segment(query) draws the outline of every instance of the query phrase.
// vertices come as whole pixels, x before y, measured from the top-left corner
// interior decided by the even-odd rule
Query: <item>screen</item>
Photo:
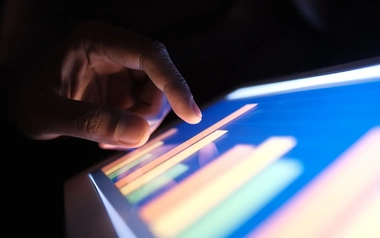
[[[172,125],[148,141],[144,146],[125,153],[119,157],[89,174],[117,233],[122,237],[247,237],[257,238],[276,237],[374,237],[380,233],[380,66],[373,65],[347,71],[258,86],[250,86],[239,88],[203,108],[203,120],[198,124],[192,125],[181,122]]]

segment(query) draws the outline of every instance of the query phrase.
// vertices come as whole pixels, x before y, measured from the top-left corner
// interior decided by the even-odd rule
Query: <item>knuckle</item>
[[[168,83],[164,86],[163,90],[165,94],[173,93],[174,92],[177,98],[176,101],[179,100],[179,97],[189,97],[190,95],[188,84],[183,80],[179,80],[175,81],[172,81]]]
[[[157,60],[161,60],[163,59],[167,60],[169,58],[168,55],[166,47],[162,42],[155,40],[152,41],[152,42],[141,55],[140,60],[140,69],[143,69],[145,65],[145,61],[149,59]]]
[[[185,89],[189,90],[189,87],[187,82],[178,71],[179,70],[172,70],[171,72],[175,80],[168,81],[166,85],[165,84],[165,88],[172,88],[176,90],[181,89]]]
[[[96,109],[94,110],[90,110],[84,113],[82,117],[77,120],[76,126],[78,130],[83,130],[84,133],[89,134],[98,134],[101,129],[101,118],[100,113],[101,115],[101,111],[100,109]]]

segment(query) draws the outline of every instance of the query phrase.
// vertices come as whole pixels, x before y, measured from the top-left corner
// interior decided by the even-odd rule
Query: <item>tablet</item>
[[[265,238],[290,237],[294,238],[317,237],[379,237],[380,233],[380,58],[374,58],[273,81],[263,85],[243,85],[202,107],[203,119],[199,124],[193,125],[178,121],[159,130],[145,145],[130,151],[120,152],[70,179],[65,184],[66,229],[68,237],[171,237],[240,237]]]

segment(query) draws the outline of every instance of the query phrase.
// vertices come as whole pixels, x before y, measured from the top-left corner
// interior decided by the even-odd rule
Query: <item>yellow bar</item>
[[[240,162],[239,161],[227,171],[211,181],[205,186],[200,188],[198,191],[191,194],[179,204],[175,206],[167,208],[167,212],[155,220],[149,225],[154,234],[160,237],[174,237],[179,234],[190,225],[216,206],[231,194],[264,169],[270,164],[281,157],[296,145],[296,140],[292,137],[271,137],[258,146],[254,152],[245,159]]]
[[[127,195],[145,184],[172,167],[181,162],[208,144],[211,143],[226,133],[228,131],[222,130],[217,130],[201,140],[171,158],[163,163],[132,181],[120,189],[120,190],[123,195]]]
[[[325,237],[326,231],[330,231],[332,226],[346,215],[347,210],[353,207],[356,202],[368,194],[368,191],[378,185],[380,170],[380,127],[376,127],[368,132],[338,158],[315,179],[311,182],[289,202],[271,217],[251,233],[248,237],[255,238],[275,238],[280,237],[303,238],[316,238]]]
[[[149,152],[163,144],[162,140],[163,140],[170,136],[174,134],[178,131],[176,128],[172,128],[167,131],[149,141],[144,145],[141,147],[130,152],[118,159],[102,167],[102,171],[107,175],[108,175],[120,168],[133,161],[140,157],[144,154]]]
[[[183,143],[174,148],[168,152],[147,164],[140,168],[140,170],[133,172],[117,182],[116,181],[115,185],[118,189],[126,185],[143,174],[149,171],[155,167],[161,164],[177,154],[190,146],[211,133],[219,129],[223,126],[235,119],[257,106],[257,104],[247,104],[214,124],[204,130]]]

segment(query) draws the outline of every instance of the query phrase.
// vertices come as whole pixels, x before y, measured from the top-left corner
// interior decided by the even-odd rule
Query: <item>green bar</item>
[[[302,167],[300,163],[294,160],[278,160],[260,174],[245,185],[230,197],[183,232],[179,237],[183,238],[187,237],[191,238],[198,237],[206,237],[210,238],[215,237],[227,237],[234,231],[244,224],[247,220],[258,212],[292,182],[302,173]]]
[[[130,163],[125,166],[122,167],[108,175],[109,178],[112,179],[116,177],[122,173],[125,172],[131,168],[135,166],[152,156],[153,155],[148,153],[143,155],[137,159]]]
[[[128,201],[133,204],[134,204],[140,201],[152,193],[156,191],[160,188],[166,185],[172,181],[177,177],[182,174],[189,169],[189,167],[183,164],[177,164],[177,165],[167,171],[138,189],[127,196]]]

